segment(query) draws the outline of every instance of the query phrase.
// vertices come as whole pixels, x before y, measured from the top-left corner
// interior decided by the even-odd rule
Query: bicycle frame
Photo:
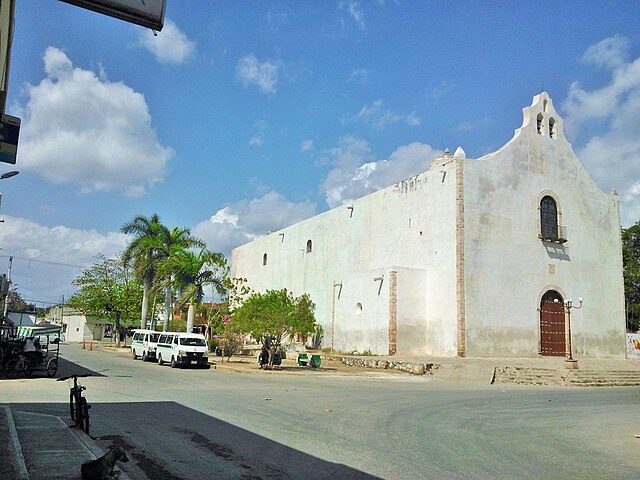
[[[82,397],[82,392],[87,388],[78,383],[78,377],[84,377],[91,376],[91,374],[81,374],[83,375],[72,374],[72,375],[58,379],[58,381],[73,379],[73,387],[70,388],[70,415],[73,422],[88,434],[89,432],[89,410],[91,407],[87,402],[86,398]]]

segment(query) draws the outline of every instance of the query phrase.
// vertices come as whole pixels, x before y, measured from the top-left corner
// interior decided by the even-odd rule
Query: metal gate
[[[550,356],[562,356],[566,355],[566,351],[565,316],[563,298],[557,291],[551,290],[546,292],[542,298],[540,306],[540,334],[541,338],[540,345],[540,354]]]

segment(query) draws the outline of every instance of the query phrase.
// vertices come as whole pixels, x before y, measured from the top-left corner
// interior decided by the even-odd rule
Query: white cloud
[[[250,138],[249,143],[250,146],[261,147],[264,141],[265,133],[268,126],[267,122],[263,120],[256,122],[255,127],[257,130],[255,134]]]
[[[402,121],[411,126],[419,126],[421,122],[419,118],[414,113],[406,114],[399,114],[383,107],[383,101],[379,99],[374,101],[371,105],[364,105],[359,112],[349,119],[353,121],[362,121],[371,125],[376,130],[382,130],[393,124]]]
[[[628,39],[620,35],[616,35],[603,40],[596,44],[589,47],[583,56],[583,60],[587,63],[606,68],[616,68],[621,66],[627,61],[630,44]]]
[[[276,93],[279,71],[282,62],[275,60],[267,60],[261,63],[253,53],[240,58],[236,67],[236,75],[242,82],[244,86],[248,86],[252,85],[256,86],[265,93]]]
[[[302,142],[300,150],[301,152],[305,152],[309,151],[313,149],[313,140],[311,139],[307,139]]]
[[[354,0],[348,1],[340,1],[338,4],[338,8],[341,10],[346,10],[361,29],[365,30],[365,23],[364,12],[359,2]]]
[[[369,77],[369,73],[367,69],[362,68],[358,68],[353,70],[350,74],[347,80],[349,82],[354,82],[364,84],[368,82]]]
[[[619,36],[615,36],[604,40],[589,48],[584,58],[594,65],[607,68],[611,74],[610,82],[602,88],[589,91],[585,90],[576,82],[572,85],[562,106],[566,113],[565,130],[576,144],[578,156],[598,185],[607,193],[614,186],[621,196],[623,224],[628,225],[640,220],[640,133],[640,58],[631,61],[627,60],[628,40]]]
[[[258,132],[251,137],[249,141],[249,145],[258,147],[262,145],[264,141],[264,132]]]
[[[338,147],[327,151],[326,159],[336,167],[330,171],[322,185],[325,192],[326,203],[331,208],[391,185],[397,182],[426,170],[429,162],[441,153],[428,145],[416,142],[397,148],[387,159],[375,160],[367,142],[354,136],[347,136],[340,138]]]
[[[109,257],[123,250],[127,245],[128,237],[122,233],[114,232],[103,234],[93,230],[85,230],[60,226],[48,227],[23,218],[4,216],[5,222],[0,230],[0,243],[3,247],[3,263],[8,255],[15,256],[13,264],[12,279],[18,290],[24,298],[36,300],[55,302],[60,300],[61,295],[69,296],[74,290],[71,281],[83,271],[81,267],[93,264],[97,254],[101,253]]]
[[[191,231],[194,235],[206,241],[209,249],[221,252],[228,256],[231,249],[250,241],[271,231],[275,231],[310,217],[316,213],[316,206],[310,202],[291,202],[278,192],[270,191],[261,197],[250,200],[244,200],[233,203],[217,211],[212,217],[196,225]]]
[[[196,48],[196,43],[188,38],[177,26],[173,21],[167,19],[162,30],[155,35],[151,30],[145,29],[141,29],[139,37],[139,44],[153,54],[160,63],[171,65],[180,65],[190,60],[194,55]]]
[[[159,145],[144,96],[121,82],[110,82],[90,71],[75,67],[65,53],[55,47],[48,47],[43,55],[46,77],[37,85],[26,85],[27,105],[19,110],[23,120],[19,158],[22,169],[33,171],[55,184],[77,184],[82,192],[119,190],[129,195],[140,195],[166,176],[167,163],[173,154],[172,149]]]

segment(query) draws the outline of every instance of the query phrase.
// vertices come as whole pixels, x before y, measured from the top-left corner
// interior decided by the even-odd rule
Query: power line
[[[14,259],[18,259],[22,260],[42,263],[54,265],[66,266],[80,268],[91,268],[87,265],[81,265],[58,262],[47,260],[43,260],[34,258],[24,257],[12,255]],[[9,255],[0,255],[0,258],[9,257]]]

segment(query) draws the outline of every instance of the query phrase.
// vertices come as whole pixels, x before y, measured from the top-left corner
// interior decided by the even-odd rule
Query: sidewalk
[[[4,460],[0,465],[0,478],[23,480],[68,480],[81,479],[80,468],[83,463],[101,456],[105,453],[88,435],[76,428],[71,428],[59,417],[51,415],[20,411],[12,411],[9,406],[0,405],[0,454]],[[123,480],[131,480],[123,471],[119,478]]]

